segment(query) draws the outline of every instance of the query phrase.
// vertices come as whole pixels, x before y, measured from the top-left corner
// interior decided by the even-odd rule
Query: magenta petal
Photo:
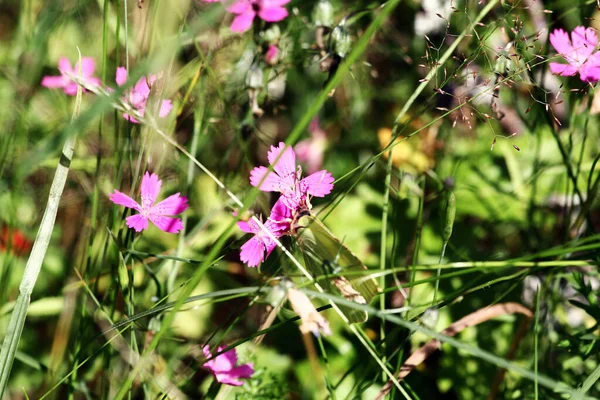
[[[67,57],[61,57],[58,62],[58,67],[59,71],[63,74],[73,73],[73,72],[70,61]]]
[[[274,173],[269,171],[267,167],[261,166],[253,169],[250,174],[250,181],[251,185],[257,187],[262,182],[260,186],[260,190],[265,191],[280,191],[282,187],[286,186],[286,184],[278,175]]]
[[[290,2],[290,0],[263,0],[262,3],[263,7],[266,8],[279,7],[284,5]]]
[[[63,89],[64,93],[70,96],[74,96],[78,93],[77,92],[79,86],[76,82],[72,81],[72,82],[66,85]],[[85,92],[85,90],[82,86],[82,92]]]
[[[123,116],[124,118],[132,123],[139,124],[140,122],[138,121],[132,116],[126,113],[124,113]]]
[[[600,80],[600,66],[589,65],[585,65],[581,68],[580,73],[580,79],[585,82],[588,82],[595,83]]]
[[[568,34],[564,30],[560,29],[555,29],[550,35],[550,42],[559,53],[564,54],[569,54],[573,52],[573,48],[571,45],[571,41]]]
[[[116,71],[116,78],[115,80],[118,86],[122,86],[126,83],[128,74],[126,68],[124,67],[118,67]]]
[[[65,86],[69,83],[69,79],[63,76],[44,76],[41,82],[41,85],[48,88],[61,88]]]
[[[572,42],[572,46],[578,56],[578,59],[583,60],[587,59],[593,52],[598,42],[598,38],[593,28],[587,28],[587,29],[582,26],[577,26],[571,34]]]
[[[154,203],[160,191],[162,183],[157,174],[149,174],[149,172],[145,172],[143,179],[142,177],[141,189],[142,207],[145,209],[149,209]]]
[[[254,227],[246,221],[238,221],[237,224],[240,229],[244,232],[249,233],[255,233],[258,231],[252,228]]]
[[[163,100],[161,103],[161,105],[159,113],[159,117],[165,117],[169,114],[173,107],[171,100]]]
[[[287,178],[291,176],[292,180],[296,173],[296,157],[293,149],[290,145],[286,148],[286,144],[281,141],[277,147],[271,145],[271,148],[267,155],[268,160],[270,164],[274,166],[274,170],[283,178]],[[284,151],[283,155],[279,156],[282,151]],[[274,163],[277,159],[277,164]]]
[[[168,197],[162,201],[155,205],[150,208],[150,213],[158,215],[176,215],[181,213],[188,209],[188,199],[184,196],[180,196],[179,192]]]
[[[183,224],[180,219],[176,218],[172,218],[159,215],[150,214],[148,218],[161,230],[170,233],[177,233],[184,228]]]
[[[577,72],[577,68],[569,64],[563,64],[554,62],[550,62],[549,65],[550,69],[552,73],[564,76],[572,76],[576,74]]]
[[[237,354],[235,348],[217,356],[215,360],[214,366],[216,371],[229,371],[234,367],[237,362]],[[219,346],[217,351],[218,353],[225,349],[225,347]]]
[[[234,19],[231,26],[231,30],[234,32],[244,32],[248,30],[251,26],[256,14],[253,10],[252,11],[237,15]]]
[[[263,242],[257,237],[253,237],[240,247],[240,257],[241,261],[245,263],[250,267],[256,267],[264,261],[264,255],[265,247]]]
[[[92,77],[95,71],[95,61],[90,57],[82,57],[81,62],[81,77],[84,78],[88,77]],[[77,76],[80,76],[79,67],[79,63],[76,63],[74,70],[74,74]]]
[[[288,222],[292,219],[292,212],[284,203],[280,197],[271,210],[271,214],[268,219],[275,222],[283,221]]]
[[[305,191],[309,194],[318,197],[322,197],[330,193],[333,188],[333,184],[334,180],[333,176],[326,170],[322,170],[310,175],[302,180],[301,182],[306,185],[307,190]]]
[[[141,214],[137,214],[126,218],[126,223],[128,227],[133,228],[136,232],[140,232],[144,230],[148,227],[148,219],[144,216]]]
[[[288,16],[288,12],[285,8],[281,7],[274,7],[272,8],[264,8],[259,11],[259,17],[265,21],[270,22],[275,22],[280,21],[284,19]]]
[[[254,373],[253,363],[248,363],[232,368],[229,374],[238,378],[250,378]]]
[[[252,6],[248,0],[239,0],[228,7],[227,6],[227,11],[231,13],[238,14],[243,14],[252,12]]]
[[[109,196],[110,201],[118,205],[134,209],[141,212],[141,206],[134,200],[130,197],[123,193],[119,191],[115,190],[114,193]]]

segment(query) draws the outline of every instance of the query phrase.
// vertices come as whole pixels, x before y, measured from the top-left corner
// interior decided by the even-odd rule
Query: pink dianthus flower
[[[65,93],[70,96],[76,95],[78,85],[72,77],[80,77],[80,80],[85,84],[89,86],[98,86],[102,83],[99,78],[93,76],[95,69],[95,61],[90,57],[81,57],[81,77],[79,72],[80,66],[78,61],[72,69],[71,64],[67,57],[60,57],[58,64],[58,68],[61,75],[59,76],[44,76],[41,82],[41,85],[48,88],[62,88]],[[87,91],[82,87],[83,92]]]
[[[141,77],[133,88],[129,89],[125,93],[124,101],[131,105],[135,109],[143,116],[145,113],[152,85],[153,85],[157,78],[154,74],[147,77]],[[116,82],[119,87],[126,83],[128,74],[127,70],[123,67],[118,67],[116,73]],[[161,103],[159,113],[159,117],[163,117],[167,116],[173,107],[171,100],[161,100]],[[123,117],[133,123],[140,123],[135,118],[124,112]]]
[[[147,171],[141,181],[141,205],[125,194],[116,190],[109,197],[113,203],[136,210],[140,213],[133,215],[126,218],[126,224],[137,232],[145,230],[148,226],[148,219],[160,229],[169,233],[177,233],[184,228],[180,219],[176,218],[166,217],[169,215],[177,215],[188,209],[188,201],[186,197],[177,193],[168,197],[164,200],[155,205],[156,200],[160,191],[162,183],[156,174],[149,174]]]
[[[279,238],[289,231],[292,214],[290,209],[285,206],[279,199],[272,208],[270,217],[263,223],[264,229],[255,221],[251,219],[247,221],[239,221],[238,226],[242,231],[256,234],[251,238],[240,248],[240,259],[250,267],[255,267],[262,263],[270,254],[276,246],[276,242],[271,237]]]
[[[594,52],[598,39],[596,32],[591,28],[586,28],[582,26],[578,26],[573,31],[569,37],[568,33],[561,29],[554,30],[550,35],[550,42],[562,57],[566,60],[568,64],[564,64],[555,62],[550,62],[550,70],[555,74],[566,76],[573,76],[579,73],[581,81],[596,83],[600,78],[600,52]]]
[[[214,375],[216,380],[221,383],[234,386],[240,386],[244,384],[241,378],[247,379],[251,377],[254,373],[253,363],[249,363],[236,366],[238,360],[235,348],[230,350],[217,356],[204,364],[203,366],[211,371]],[[208,345],[203,347],[203,353],[208,358],[212,357],[209,346]],[[225,347],[219,346],[217,352],[221,352]]]
[[[333,188],[334,177],[326,170],[318,171],[302,179],[301,180],[302,171],[301,167],[296,165],[296,156],[294,150],[290,147],[286,147],[285,143],[280,142],[278,147],[272,146],[267,156],[270,164],[273,165],[274,172],[269,172],[268,168],[263,166],[256,167],[251,171],[250,178],[251,185],[258,187],[260,183],[260,190],[270,192],[280,192],[283,204],[292,210],[296,210],[299,208],[310,208],[309,196],[322,197],[330,193]],[[276,164],[273,163],[280,157]],[[279,156],[282,151],[283,155]]]
[[[291,0],[237,0],[232,5],[227,8],[227,11],[236,14],[231,26],[231,30],[235,32],[245,32],[250,28],[255,17],[257,16],[267,22],[277,22],[283,20],[288,16],[288,12],[283,6]]]

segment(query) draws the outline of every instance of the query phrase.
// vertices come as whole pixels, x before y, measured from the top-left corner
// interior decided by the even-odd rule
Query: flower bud
[[[246,84],[248,88],[255,89],[263,89],[263,73],[262,69],[255,65],[249,70],[246,79]]]
[[[346,28],[342,25],[337,25],[333,30],[330,35],[330,51],[332,50],[343,59],[349,52],[351,47],[351,39],[349,34]]]
[[[325,0],[320,0],[317,4],[313,10],[312,19],[316,26],[323,26],[328,27],[333,26],[334,22],[334,12],[333,7],[329,1]]]
[[[271,44],[272,43],[276,43],[280,40],[281,34],[281,33],[280,29],[278,25],[274,24],[275,25],[272,25],[262,33],[262,37],[264,41]]]

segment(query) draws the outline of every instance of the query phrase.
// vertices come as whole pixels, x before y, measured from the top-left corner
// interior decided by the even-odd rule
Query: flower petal
[[[564,76],[572,76],[576,74],[577,72],[577,68],[569,64],[563,64],[554,62],[550,62],[549,65],[552,73]]]
[[[550,41],[553,46],[559,53],[564,55],[573,53],[573,48],[571,45],[571,41],[568,34],[564,30],[560,29],[555,29],[550,35]]]
[[[64,76],[60,75],[62,76],[44,76],[41,82],[41,85],[48,88],[62,88],[66,86],[68,84],[70,80]]]
[[[125,67],[118,67],[116,71],[116,78],[115,80],[118,86],[121,86],[125,84],[127,80],[128,73]]]
[[[237,224],[240,229],[244,232],[249,233],[255,233],[259,231],[253,228],[255,226],[246,221],[238,221]]]
[[[333,188],[333,184],[334,180],[333,176],[326,170],[322,170],[308,176],[301,181],[302,184],[306,185],[306,192],[311,195],[317,197],[322,197],[330,193]]]
[[[237,354],[235,349],[232,349],[220,355],[215,358],[214,369],[219,372],[230,371],[237,363]],[[217,352],[220,352],[226,348],[220,345]]]
[[[162,183],[157,174],[149,174],[149,172],[145,172],[141,185],[141,194],[142,202],[141,204],[144,209],[150,209],[155,202],[158,195],[160,191]]]
[[[262,240],[261,240],[255,236],[242,245],[240,249],[240,260],[245,263],[250,267],[256,267],[264,261],[264,256],[265,246]]]
[[[582,26],[577,26],[571,34],[572,42],[572,46],[577,55],[578,60],[583,61],[587,59],[593,52],[598,42],[598,38],[596,33],[593,28],[586,28]]]
[[[82,57],[81,62],[81,77],[83,78],[92,77],[95,71],[95,62],[93,58],[89,57]],[[74,74],[79,77],[79,63],[76,63],[75,67],[74,68]]]
[[[161,106],[159,112],[159,117],[165,117],[169,114],[173,107],[171,100],[166,99],[168,100],[164,100],[161,102]]]
[[[271,145],[271,148],[267,155],[269,163],[274,166],[274,170],[283,178],[287,181],[289,176],[292,178],[291,185],[293,185],[296,172],[296,157],[293,149],[290,145],[286,148],[286,144],[281,141],[277,147]],[[282,151],[284,151],[283,155],[279,156]],[[278,159],[277,163],[274,162]]]
[[[252,6],[248,0],[239,0],[228,7],[227,6],[227,11],[231,13],[238,14],[243,14],[252,12]]]
[[[163,231],[170,233],[177,233],[184,228],[183,224],[180,219],[176,218],[172,218],[160,215],[150,214],[148,217],[157,227]]]
[[[253,169],[250,174],[250,181],[251,185],[257,187],[262,182],[260,186],[260,190],[269,192],[270,191],[275,191],[279,192],[283,188],[287,186],[286,182],[282,180],[282,178],[273,172],[270,172],[265,166],[260,166]]]
[[[268,219],[274,222],[283,222],[281,221],[289,222],[292,217],[292,211],[287,207],[285,205],[281,198],[281,196],[271,209],[271,213]]]
[[[115,190],[114,193],[109,196],[110,201],[111,201],[115,204],[134,209],[141,212],[141,206],[137,202],[127,195],[119,191]]]
[[[188,199],[184,196],[180,196],[179,192],[168,197],[162,201],[155,205],[150,208],[150,213],[157,215],[176,215],[181,213],[188,209]]]
[[[72,70],[71,64],[68,58],[66,57],[61,57],[58,62],[58,68],[62,75],[63,74],[73,73],[73,68]]]
[[[249,378],[254,374],[253,364],[249,363],[236,367],[224,372],[219,372],[215,373],[215,377],[218,382],[234,386],[239,386],[243,385],[243,381],[240,380],[240,378]]]
[[[290,0],[262,0],[262,6],[265,8],[279,7],[284,5],[290,2]]]
[[[136,232],[140,232],[148,228],[148,220],[144,215],[140,214],[135,214],[137,215],[133,215],[126,218],[126,223],[128,227],[133,228]]]
[[[284,19],[288,16],[288,12],[285,8],[281,7],[272,7],[270,8],[263,8],[258,12],[259,17],[265,21],[270,22],[275,22],[280,21]]]
[[[237,15],[232,22],[230,29],[234,32],[244,32],[248,30],[252,25],[252,23],[256,15],[254,11],[250,11]]]

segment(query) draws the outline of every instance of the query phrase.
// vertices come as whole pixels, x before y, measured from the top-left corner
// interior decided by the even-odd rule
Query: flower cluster
[[[267,22],[276,22],[281,21],[288,16],[288,12],[284,6],[291,0],[237,0],[227,7],[227,11],[235,15],[230,29],[235,32],[244,32],[250,29],[254,20],[257,16],[261,19]],[[216,2],[220,0],[203,0],[207,2]]]
[[[302,179],[302,168],[296,164],[296,155],[293,149],[281,142],[276,146],[272,146],[267,155],[268,161],[273,167],[273,172],[263,166],[255,167],[250,173],[250,183],[261,190],[267,192],[280,192],[280,197],[271,210],[271,214],[261,228],[253,219],[248,222],[241,221],[237,224],[243,231],[256,234],[241,247],[240,259],[251,267],[257,266],[262,263],[275,247],[274,239],[289,233],[291,223],[297,215],[312,208],[310,201],[311,197],[323,197],[331,192],[334,180],[333,176],[326,170],[318,171]]]
[[[559,55],[567,61],[567,64],[553,62],[549,62],[550,70],[555,74],[563,76],[572,76],[579,74],[581,81],[595,83],[600,79],[600,52],[594,51],[598,43],[598,38],[594,29],[577,26],[570,35],[562,29],[556,29],[550,35],[550,42],[557,51]]]
[[[61,88],[67,95],[72,96],[76,95],[78,84],[74,79],[79,77],[79,81],[84,85],[90,88],[97,87],[101,85],[100,79],[94,76],[95,67],[95,63],[93,59],[89,57],[82,57],[81,62],[81,68],[78,62],[73,69],[69,60],[65,57],[60,57],[58,65],[60,76],[44,76],[41,83],[43,87],[54,88]],[[147,77],[141,77],[133,88],[126,91],[122,99],[140,114],[142,117],[145,113],[152,86],[158,78],[154,74]],[[118,67],[116,73],[116,85],[121,86],[127,82],[127,70],[123,67]],[[164,117],[168,115],[173,107],[171,100],[162,100],[160,104],[159,117]],[[123,117],[127,120],[133,123],[140,123],[128,113],[124,113]],[[113,88],[106,88],[110,91]]]

